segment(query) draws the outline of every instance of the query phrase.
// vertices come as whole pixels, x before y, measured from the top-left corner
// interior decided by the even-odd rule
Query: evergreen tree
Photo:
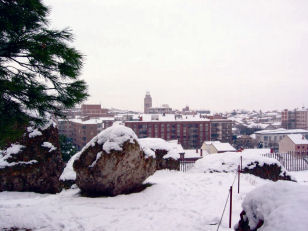
[[[63,135],[59,135],[59,140],[61,151],[62,157],[64,162],[68,162],[71,157],[78,152],[76,146],[74,146],[70,139]]]
[[[69,29],[59,30],[52,30],[48,28],[47,16],[49,11],[47,7],[42,4],[41,0],[0,0],[0,147],[6,142],[21,134],[24,127],[29,121],[33,121],[38,124],[45,122],[46,115],[63,116],[63,109],[70,108],[83,101],[87,96],[87,86],[83,80],[78,79],[82,65],[82,55],[75,49],[68,44],[72,41],[72,34]]]

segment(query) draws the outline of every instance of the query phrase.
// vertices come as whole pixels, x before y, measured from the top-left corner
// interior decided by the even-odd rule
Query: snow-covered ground
[[[214,173],[182,172],[163,170],[156,172],[153,176],[149,177],[146,182],[153,184],[142,192],[112,197],[89,198],[81,196],[78,188],[66,190],[54,195],[23,192],[0,192],[0,229],[11,227],[28,228],[35,230],[132,230],[175,230],[179,231],[184,230],[216,230],[228,193],[229,188],[234,178],[234,173]],[[237,182],[234,186],[232,226],[239,220],[239,215],[242,210],[241,205],[246,194],[257,187],[270,181],[246,174],[242,174],[240,194],[237,194]],[[300,184],[308,184],[308,171],[293,174]],[[228,212],[227,208],[219,230],[228,230]]]

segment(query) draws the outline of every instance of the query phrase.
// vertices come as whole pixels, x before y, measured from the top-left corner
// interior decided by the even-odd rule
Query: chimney
[[[184,154],[186,153],[180,153],[180,159],[183,160],[184,158]]]
[[[204,150],[200,149],[200,157],[204,156],[203,155],[203,151]]]

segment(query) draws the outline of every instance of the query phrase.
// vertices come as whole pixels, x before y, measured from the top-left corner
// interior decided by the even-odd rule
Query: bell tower
[[[151,92],[146,92],[146,95],[144,99],[144,112],[145,114],[149,113],[149,108],[153,107],[152,106],[152,99],[150,93]]]

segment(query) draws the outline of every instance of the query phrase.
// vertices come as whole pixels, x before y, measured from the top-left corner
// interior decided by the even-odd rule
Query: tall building
[[[150,95],[150,92],[146,92],[146,95],[144,99],[144,113],[149,113],[149,110],[152,106],[152,99]]]
[[[286,109],[287,110],[282,111],[281,115],[281,124],[283,128],[288,129],[308,129],[308,110],[298,110],[290,111]]]

